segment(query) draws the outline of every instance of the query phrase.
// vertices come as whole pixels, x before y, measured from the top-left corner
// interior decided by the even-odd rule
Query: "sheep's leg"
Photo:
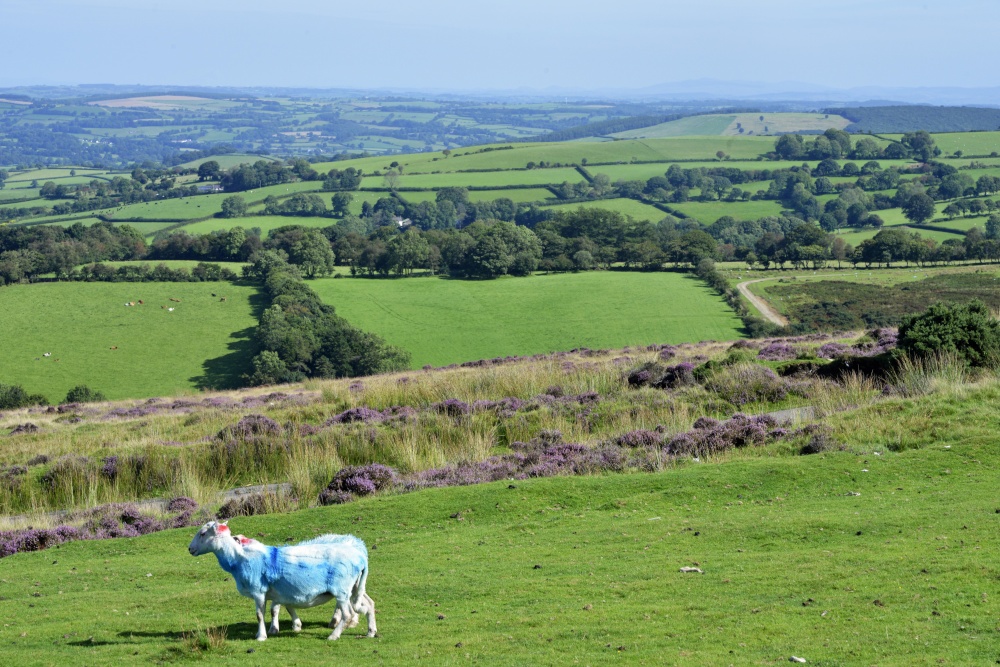
[[[297,613],[296,609],[285,606],[290,615],[293,623],[292,628],[294,632],[300,632],[302,628],[302,622]]]
[[[254,599],[256,607],[256,612],[258,623],[258,631],[256,639],[259,641],[265,641],[267,638],[265,619],[265,613],[266,599],[262,596]]]
[[[335,626],[333,630],[327,640],[337,640],[341,635],[346,625],[347,620],[351,618],[352,614],[352,609],[349,600],[345,598],[344,600],[336,599],[337,608],[334,616]]]
[[[351,609],[352,615],[348,617],[346,628],[353,628],[357,626],[360,618],[357,612],[352,605]],[[339,607],[335,611],[333,616],[328,626],[329,628],[333,628],[340,623],[342,615],[343,615]]]
[[[374,602],[367,594],[363,594],[359,599],[356,608],[357,612],[366,614],[367,618],[368,628],[367,637],[373,637],[376,635],[377,631],[375,616],[375,606]]]
[[[272,603],[271,610],[271,622],[268,634],[273,635],[277,635],[279,632],[279,621],[280,605],[276,603]]]

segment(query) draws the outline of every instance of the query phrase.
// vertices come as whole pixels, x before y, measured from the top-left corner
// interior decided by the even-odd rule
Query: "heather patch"
[[[792,346],[786,343],[781,343],[775,342],[769,344],[760,350],[757,355],[758,358],[767,361],[785,361],[793,359],[798,355],[798,351]]]
[[[722,399],[738,407],[754,403],[765,403],[782,401],[789,393],[789,386],[769,368],[754,364],[738,364],[733,366],[721,366],[709,372],[703,383],[704,387]]]
[[[282,432],[282,428],[275,420],[262,415],[252,414],[242,418],[234,425],[224,428],[216,435],[219,440],[250,440],[277,436]]]

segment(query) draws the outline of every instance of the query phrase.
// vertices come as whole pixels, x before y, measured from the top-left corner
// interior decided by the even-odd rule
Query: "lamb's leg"
[[[271,610],[271,622],[268,634],[273,635],[277,635],[279,632],[279,621],[280,605],[276,603],[272,603]]]
[[[351,618],[352,610],[349,600],[345,598],[336,600],[337,607],[334,616],[335,627],[327,640],[337,640],[341,635],[346,625],[347,619]]]
[[[377,631],[375,616],[375,603],[367,594],[363,594],[360,598],[356,607],[356,611],[360,613],[365,613],[367,617],[368,628],[367,637],[373,637],[376,635]]]
[[[292,619],[293,624],[292,628],[294,632],[300,632],[302,628],[302,623],[299,617],[295,608],[285,606],[290,615]]]
[[[267,638],[265,619],[265,612],[266,600],[263,596],[255,598],[256,612],[258,623],[258,631],[256,639],[259,641],[265,641]]]

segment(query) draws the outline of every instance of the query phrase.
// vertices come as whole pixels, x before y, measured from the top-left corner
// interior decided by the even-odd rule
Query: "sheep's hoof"
[[[302,624],[300,620],[297,620],[293,622],[293,631],[296,632],[300,632],[302,628]]]
[[[367,637],[372,638],[376,637],[377,635],[376,631],[372,630],[369,630],[366,635]]]
[[[263,636],[259,636],[255,639],[258,639],[256,640],[262,642],[267,640],[267,636],[265,635],[261,635]]]
[[[268,631],[269,636],[270,635],[276,635],[279,633],[279,629],[275,627],[270,627]]]
[[[356,627],[359,623],[359,615],[355,615],[347,624],[347,628],[352,628]]]

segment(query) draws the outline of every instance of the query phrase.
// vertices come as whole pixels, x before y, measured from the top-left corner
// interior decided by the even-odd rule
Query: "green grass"
[[[274,161],[276,158],[265,156],[241,154],[232,154],[228,155],[219,155],[193,160],[179,165],[186,168],[197,168],[203,163],[209,161],[216,161],[222,169],[227,169],[244,164],[251,164],[260,161]]]
[[[649,127],[617,133],[611,136],[628,139],[654,138],[699,135],[731,135],[749,139],[753,135],[774,134],[807,130],[822,131],[832,127],[842,129],[850,123],[849,119],[836,115],[829,115],[813,113],[790,113],[755,113],[725,114],[713,114],[688,117]],[[737,123],[741,124],[744,132],[741,136]]]
[[[34,169],[21,172],[14,172],[10,174],[7,180],[8,187],[14,184],[25,181],[29,182],[33,180],[38,180],[40,184],[48,180],[60,179],[72,177],[70,171],[75,171],[77,176],[87,176],[104,175],[108,173],[106,170],[81,167],[67,167],[65,168],[52,168]]]
[[[322,228],[337,224],[337,219],[331,218],[326,218],[290,216],[255,216],[243,218],[218,218],[186,224],[177,229],[193,235],[204,234],[218,230],[227,230],[239,226],[245,229],[260,228],[265,239],[271,230],[282,226],[297,225],[313,228]]]
[[[469,191],[469,200],[474,202],[485,201],[490,201],[502,198],[508,198],[516,203],[541,202],[548,200],[554,199],[553,193],[546,189],[542,188],[526,188],[524,189],[513,189],[474,191]]]
[[[1000,152],[1000,131],[987,132],[943,133],[933,135],[936,144],[946,156],[952,154],[957,150],[961,150],[966,155],[988,155],[994,152]]]
[[[335,306],[338,313],[362,329],[374,332],[412,352],[413,366],[440,365],[499,356],[534,354],[579,347],[602,348],[654,343],[674,343],[707,339],[726,340],[740,337],[740,321],[710,289],[690,277],[673,273],[589,272],[482,281],[467,281],[427,278],[388,280],[348,279],[319,280],[308,283],[326,302]]]
[[[976,217],[961,217],[950,220],[936,221],[929,223],[936,227],[940,227],[954,230],[959,233],[963,233],[975,227],[978,227],[983,230],[988,219],[988,216],[978,216]]]
[[[668,214],[653,206],[629,198],[619,198],[615,199],[607,199],[578,203],[552,205],[546,209],[556,211],[575,211],[581,208],[590,209],[603,209],[620,212],[625,215],[631,216],[637,220],[645,220],[656,222],[663,219]]]
[[[0,350],[0,382],[22,384],[29,392],[42,394],[54,401],[62,400],[69,388],[84,383],[112,398],[143,397],[187,391],[206,386],[231,386],[248,361],[248,329],[256,324],[251,309],[257,298],[255,288],[224,283],[46,283],[23,286],[9,286],[0,291],[0,307],[4,323],[4,343]],[[124,302],[143,300],[144,306],[124,307]],[[227,296],[227,303],[209,295],[213,292]],[[161,309],[161,305],[175,307],[174,313]],[[170,297],[181,299],[181,304],[169,301]]]
[[[463,187],[473,186],[482,187],[520,185],[536,185],[559,184],[567,181],[574,183],[585,180],[583,176],[573,168],[554,168],[511,171],[432,174],[403,174],[398,181],[398,187],[428,188]],[[383,176],[367,176],[363,179],[362,188],[382,188],[387,187]]]
[[[754,220],[767,216],[778,216],[784,208],[780,202],[772,200],[755,200],[757,201],[737,202],[714,201],[710,202],[689,202],[677,204],[667,204],[672,208],[692,217],[705,224],[711,224],[721,217],[728,216],[742,220]]]
[[[126,219],[139,218],[153,220],[195,219],[212,215],[221,212],[222,202],[227,198],[236,194],[240,196],[248,203],[262,200],[270,195],[281,197],[299,192],[318,192],[322,185],[321,181],[301,181],[277,185],[236,193],[223,193],[199,195],[191,197],[163,199],[159,201],[147,202],[106,209],[101,212],[114,219]]]
[[[5,558],[0,589],[5,654],[10,664],[139,664],[200,660],[209,664],[273,665],[329,663],[395,665],[410,663],[515,665],[624,664],[728,665],[785,664],[792,654],[819,665],[928,666],[942,664],[991,664],[997,659],[998,573],[990,552],[998,534],[994,518],[997,452],[989,443],[969,442],[895,454],[862,433],[851,439],[869,443],[862,452],[685,466],[659,474],[529,480],[422,492],[288,514],[232,520],[231,529],[275,544],[331,531],[352,532],[373,546],[368,591],[377,604],[380,638],[362,640],[363,624],[335,643],[325,642],[331,606],[302,610],[303,632],[294,635],[284,614],[281,634],[258,644],[251,602],[239,596],[212,556],[193,558],[185,552],[195,529],[174,530],[136,539],[73,543],[48,551]],[[891,405],[916,425],[968,413],[975,407],[942,400],[928,419],[925,403]],[[195,652],[182,634],[225,627],[227,641],[217,648]],[[705,574],[681,574],[678,569],[695,563]],[[981,404],[997,406],[995,394]]]
[[[735,115],[717,115],[713,114],[688,117],[648,127],[616,133],[611,135],[618,138],[629,139],[655,138],[700,135],[721,135],[724,131],[736,117]]]

